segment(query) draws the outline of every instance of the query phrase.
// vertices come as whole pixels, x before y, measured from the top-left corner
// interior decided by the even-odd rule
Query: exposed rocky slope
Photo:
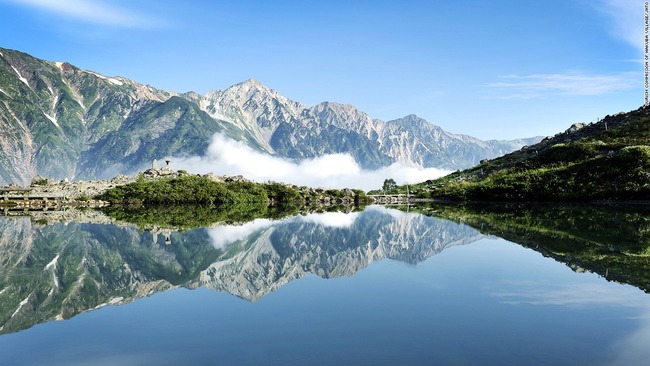
[[[397,161],[429,167],[456,169],[469,167],[482,159],[495,157],[529,144],[531,140],[499,141],[483,141],[467,136],[451,134],[415,116],[388,122],[373,119],[353,106],[327,102],[311,107],[292,101],[254,80],[249,80],[225,89],[199,95],[195,93],[180,94],[156,89],[121,77],[107,77],[94,72],[79,69],[67,63],[43,61],[21,52],[0,48],[0,180],[0,184],[14,183],[27,184],[36,174],[57,179],[82,179],[111,178],[118,174],[131,174],[150,164],[151,160],[172,156],[191,156],[203,154],[213,134],[220,132],[234,139],[244,141],[256,149],[282,157],[299,160],[331,153],[349,153],[365,168],[377,168]]]
[[[47,62],[16,51],[0,49],[0,162],[0,183],[27,183],[37,174],[59,179],[76,177],[81,155],[108,133],[117,130],[133,114],[143,108],[158,104],[170,98],[173,94],[142,85],[123,78],[108,78],[92,72],[79,69],[67,63]]]

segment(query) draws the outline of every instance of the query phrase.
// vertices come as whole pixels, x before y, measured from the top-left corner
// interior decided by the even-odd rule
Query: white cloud
[[[134,28],[147,28],[156,26],[157,22],[151,17],[141,14],[109,4],[105,1],[99,0],[58,0],[54,1],[50,0],[2,0],[2,1],[15,3],[29,7],[86,22],[107,25]]]
[[[613,36],[627,43],[642,52],[644,47],[643,39],[644,33],[644,1],[636,0],[600,0],[593,3],[600,12],[610,20],[610,31]]]
[[[567,306],[578,307],[600,305],[622,306],[644,308],[649,305],[647,300],[634,295],[640,290],[631,286],[614,286],[610,283],[575,283],[555,284],[543,282],[526,281],[508,283],[514,288],[507,290],[492,291],[490,296],[500,298],[502,303],[513,304],[527,304],[543,306]]]
[[[515,75],[499,76],[501,81],[486,85],[490,90],[489,97],[503,99],[527,99],[555,95],[598,95],[628,90],[640,86],[641,74],[634,72],[629,72],[606,74],[590,74],[582,72],[567,72],[569,73]]]
[[[220,225],[208,229],[208,234],[212,241],[213,248],[222,249],[231,244],[238,241],[244,240],[253,234],[277,225],[281,225],[293,222],[298,222],[334,228],[350,228],[358,218],[361,213],[357,212],[350,213],[336,212],[328,212],[324,213],[312,213],[302,216],[300,215],[279,220],[259,219],[239,225]]]
[[[354,223],[358,217],[359,217],[360,213],[327,212],[325,213],[311,213],[299,218],[299,220],[305,222],[327,227],[338,228],[350,228]]]
[[[314,187],[337,188],[357,188],[365,190],[380,189],[385,178],[394,178],[398,184],[412,184],[439,177],[450,172],[434,168],[413,167],[398,163],[373,171],[364,171],[349,154],[333,154],[298,162],[294,162],[262,153],[254,150],[242,142],[235,141],[217,133],[212,139],[204,157],[180,158],[174,158],[174,166],[179,169],[184,169],[190,172],[203,174],[211,172],[217,175],[242,175],[247,178],[259,182],[274,181]]]
[[[650,342],[650,314],[646,311],[643,317],[639,319],[640,326],[636,331],[614,343],[611,348],[613,352],[613,359],[606,364],[616,366],[638,365],[645,364],[650,357],[650,347],[647,346]]]
[[[395,221],[408,221],[413,219],[413,218],[421,216],[421,214],[414,212],[405,212],[401,210],[396,209],[387,207],[382,205],[373,205],[366,208],[366,211],[376,211],[389,216]]]
[[[260,230],[263,230],[277,223],[267,219],[256,219],[256,220],[240,225],[224,225],[215,227],[208,229],[208,235],[212,240],[212,244],[216,249],[221,249],[234,242],[248,238],[252,234]]]
[[[635,331],[625,336],[617,338],[607,350],[609,354],[602,364],[613,365],[631,365],[646,364],[650,356],[650,349],[647,345],[650,340],[650,301],[639,289],[633,286],[616,284],[599,279],[597,283],[585,283],[581,281],[576,281],[568,283],[557,283],[545,281],[526,281],[504,282],[498,286],[504,289],[495,291],[488,290],[492,296],[500,299],[502,303],[517,305],[522,304],[529,304],[537,306],[556,306],[569,307],[575,309],[612,306],[611,310],[626,306],[629,311],[611,312],[612,319],[619,319],[629,324],[638,324]],[[596,274],[588,274],[594,278]]]

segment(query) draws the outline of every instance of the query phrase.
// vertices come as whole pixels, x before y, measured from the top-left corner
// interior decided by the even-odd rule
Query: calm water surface
[[[0,365],[505,365],[644,365],[650,357],[650,297],[637,287],[609,281],[601,275],[574,268],[525,247],[448,220],[372,206],[361,213],[329,213],[304,215],[275,221],[260,219],[243,225],[219,226],[178,232],[141,230],[133,226],[90,223],[39,225],[27,219],[0,219],[0,278],[0,304],[2,331],[0,338]]]

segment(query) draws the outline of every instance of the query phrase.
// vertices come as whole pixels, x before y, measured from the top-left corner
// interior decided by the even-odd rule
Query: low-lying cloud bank
[[[451,172],[434,168],[424,168],[395,163],[389,166],[371,171],[363,170],[349,154],[332,154],[299,162],[295,162],[285,159],[268,155],[254,150],[242,142],[232,140],[220,134],[215,134],[206,152],[205,156],[188,158],[174,158],[174,166],[178,169],[184,169],[190,172],[204,174],[212,172],[217,175],[241,175],[247,178],[258,182],[273,181],[313,187],[336,188],[358,188],[366,191],[381,188],[385,179],[392,178],[399,184],[407,184],[417,183],[430,179],[435,179]]]

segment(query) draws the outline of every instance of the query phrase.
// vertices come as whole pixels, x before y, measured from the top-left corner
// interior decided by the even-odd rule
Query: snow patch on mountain
[[[31,294],[29,294],[25,299],[20,302],[18,307],[11,316],[11,318],[15,317],[19,312],[22,308],[22,307],[28,303],[29,299],[31,296]]]
[[[85,71],[87,72],[94,75],[115,85],[116,85],[120,86],[124,84],[123,82],[115,78],[110,78],[92,71]]]
[[[44,270],[47,270],[51,268],[56,266],[56,264],[59,258],[59,254],[57,254],[44,268]]]
[[[45,117],[49,119],[56,127],[60,128],[60,125],[59,125],[57,120],[55,116],[50,115],[46,113],[44,113]]]
[[[28,82],[26,78],[24,78],[17,68],[12,65],[10,65],[11,67],[19,77],[20,81],[27,85],[31,90],[31,87]]]

